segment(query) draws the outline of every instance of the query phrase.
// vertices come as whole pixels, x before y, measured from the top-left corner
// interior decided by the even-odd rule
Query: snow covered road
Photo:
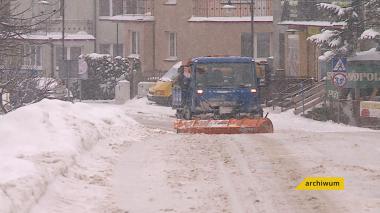
[[[128,104],[127,108],[138,109],[137,111],[129,110],[130,114],[138,121],[155,130],[148,138],[127,148],[120,158],[113,180],[114,191],[118,207],[130,212],[298,212],[378,212],[380,208],[380,167],[379,132],[329,123],[320,123],[297,117],[289,113],[271,114],[276,130],[276,134],[248,135],[179,135],[167,130],[173,120],[173,111],[163,107],[144,105],[144,99]],[[293,189],[307,176],[341,176],[346,178],[346,190],[338,192],[313,192],[297,191]]]
[[[12,160],[0,162],[0,171],[12,171],[14,175],[0,174],[0,212],[63,213],[79,212],[142,213],[175,212],[245,212],[380,212],[380,132],[334,124],[311,121],[288,113],[271,112],[270,117],[274,122],[275,134],[245,135],[181,135],[174,133],[172,126],[174,112],[169,108],[149,104],[146,99],[138,99],[121,106],[108,103],[70,104],[46,101],[34,106],[30,106],[0,119],[0,128],[13,123],[21,123],[17,118],[34,112],[34,116],[18,127],[25,131],[21,136],[7,132],[7,128],[1,128],[0,132],[7,137],[0,142],[2,149],[9,148],[0,158]],[[310,176],[339,176],[345,178],[345,191],[296,191],[295,187],[305,178]],[[31,123],[35,125],[34,130],[27,130]],[[28,137],[32,139],[26,144],[23,140]],[[37,135],[47,138],[38,141]],[[46,125],[50,127],[44,132]],[[44,111],[49,111],[48,117]]]

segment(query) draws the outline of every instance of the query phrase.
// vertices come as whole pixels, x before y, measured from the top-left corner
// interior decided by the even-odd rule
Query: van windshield
[[[198,64],[196,67],[196,81],[198,87],[221,87],[219,86],[228,87],[250,87],[255,85],[254,76],[251,63],[211,63],[207,64]]]
[[[159,80],[162,81],[166,82],[171,81],[173,81],[178,75],[178,70],[179,68],[182,64],[182,62],[179,62],[177,63],[166,72]]]

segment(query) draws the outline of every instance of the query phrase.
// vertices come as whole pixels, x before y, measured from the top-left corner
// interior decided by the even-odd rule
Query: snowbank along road
[[[69,130],[65,136],[55,130],[50,133],[49,137],[60,136],[67,139],[57,142],[78,141],[79,146],[69,146],[75,151],[63,151],[55,150],[24,154],[20,163],[28,163],[32,172],[11,177],[3,175],[4,167],[0,176],[0,212],[30,212],[34,213],[55,212],[103,212],[126,213],[189,212],[245,212],[380,212],[380,132],[329,123],[316,122],[295,116],[290,113],[271,113],[270,117],[274,122],[275,134],[245,135],[202,135],[176,134],[173,130],[174,112],[170,108],[158,106],[148,103],[146,99],[138,99],[121,106],[105,103],[93,103],[70,106],[71,111],[70,115],[77,118],[68,122],[69,129],[74,129],[72,135]],[[345,178],[345,191],[296,191],[295,187],[305,178],[310,176],[336,176]],[[67,116],[67,111],[60,108],[62,103],[46,102],[36,107],[44,108],[53,105],[56,110]],[[50,118],[45,117],[45,121],[57,120],[60,116],[50,113]],[[23,182],[37,187],[32,191],[25,189]],[[26,177],[41,181],[23,181]],[[0,125],[6,120],[11,118],[0,118]],[[18,204],[22,201],[26,201],[27,207]],[[8,166],[8,171],[13,169]]]

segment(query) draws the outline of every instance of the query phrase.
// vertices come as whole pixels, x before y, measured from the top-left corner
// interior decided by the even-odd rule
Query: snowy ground
[[[127,116],[123,116],[124,112],[119,107],[110,105],[96,106],[78,103],[74,104],[58,101],[45,100],[39,103],[19,109],[14,112],[0,117],[0,213],[15,212],[29,212],[43,195],[54,197],[54,190],[62,191],[62,194],[57,194],[56,198],[62,200],[62,205],[44,206],[44,210],[39,209],[33,212],[65,212],[65,206],[70,205],[70,212],[88,212],[83,210],[87,206],[93,208],[88,203],[99,202],[100,205],[107,205],[108,200],[103,197],[107,188],[103,187],[108,177],[112,175],[111,168],[115,157],[113,148],[139,140],[144,134],[138,124]],[[74,200],[82,197],[85,200]]]
[[[174,112],[169,108],[149,104],[146,99],[138,99],[123,105],[104,103],[73,104],[56,101],[47,101],[23,108],[0,118],[0,212],[30,212],[34,213],[55,212],[67,213],[76,212],[154,213],[161,212],[344,212],[380,212],[380,132],[330,123],[316,122],[286,113],[271,112],[270,117],[274,124],[275,134],[247,135],[179,135],[174,133],[172,126]],[[293,190],[307,176],[340,176],[346,178],[346,187],[344,191],[309,192]]]

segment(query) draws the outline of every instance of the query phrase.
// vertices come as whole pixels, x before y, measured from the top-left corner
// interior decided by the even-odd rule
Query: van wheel
[[[170,107],[172,106],[172,96],[169,96],[167,101],[166,105]]]

